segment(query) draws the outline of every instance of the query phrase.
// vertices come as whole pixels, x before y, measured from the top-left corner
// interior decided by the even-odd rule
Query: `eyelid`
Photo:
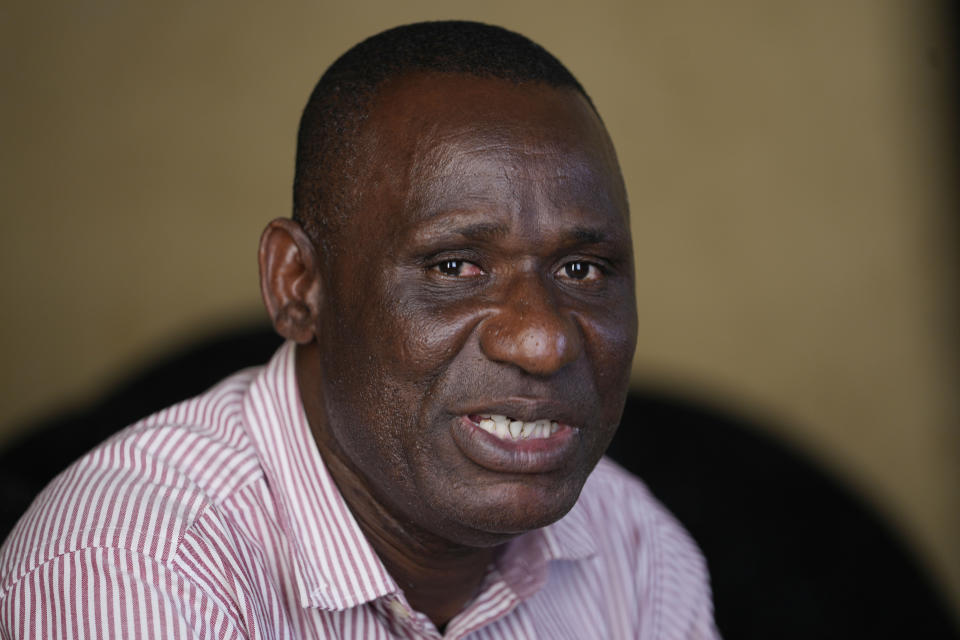
[[[437,273],[442,277],[451,278],[475,278],[485,274],[485,270],[475,261],[456,256],[441,257],[433,258],[427,267],[429,271]],[[474,274],[464,274],[452,275],[444,273],[440,268],[448,262],[456,262],[461,263],[461,268],[466,265],[471,265],[479,272]]]
[[[479,265],[482,258],[481,254],[476,250],[472,248],[464,248],[447,246],[436,250],[426,250],[415,257],[415,260],[427,268],[449,260],[460,260],[473,263]]]

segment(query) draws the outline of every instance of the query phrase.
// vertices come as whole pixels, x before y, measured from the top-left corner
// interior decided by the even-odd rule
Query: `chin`
[[[499,545],[527,532],[547,526],[562,518],[576,504],[583,482],[563,483],[561,487],[548,483],[532,483],[527,478],[526,481],[508,483],[486,489],[482,495],[475,495],[472,500],[459,502],[447,510],[447,521],[453,525],[445,535],[450,540],[466,546],[485,547]]]

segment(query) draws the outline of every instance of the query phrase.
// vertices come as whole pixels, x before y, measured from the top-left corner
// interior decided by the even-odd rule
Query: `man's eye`
[[[450,259],[439,262],[432,268],[444,276],[453,277],[470,277],[482,274],[482,270],[476,265],[468,261],[457,259]]]
[[[595,281],[603,274],[597,265],[586,261],[572,261],[563,265],[558,275],[562,278],[580,281]]]

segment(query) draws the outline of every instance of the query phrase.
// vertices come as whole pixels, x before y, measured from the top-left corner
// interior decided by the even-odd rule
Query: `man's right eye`
[[[441,261],[433,266],[432,269],[444,276],[451,277],[474,277],[482,274],[484,272],[478,266],[470,262],[459,259],[449,259]]]

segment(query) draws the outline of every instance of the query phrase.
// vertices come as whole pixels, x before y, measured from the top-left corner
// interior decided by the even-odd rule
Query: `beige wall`
[[[534,37],[567,62],[593,95],[618,146],[631,198],[638,255],[641,333],[635,368],[636,379],[679,388],[773,420],[785,438],[813,453],[859,488],[901,526],[960,603],[960,441],[957,412],[956,309],[951,180],[956,179],[948,145],[950,52],[931,3],[853,1],[688,3],[673,0],[576,3],[496,1],[484,3],[364,1],[328,3],[188,2],[123,3],[102,1],[17,4],[0,9],[2,270],[0,320],[0,438],[6,439],[30,419],[97,393],[135,365],[192,335],[260,315],[253,253],[264,221],[288,213],[294,137],[299,110],[322,67],[359,38],[400,22],[458,16],[501,23]]]

